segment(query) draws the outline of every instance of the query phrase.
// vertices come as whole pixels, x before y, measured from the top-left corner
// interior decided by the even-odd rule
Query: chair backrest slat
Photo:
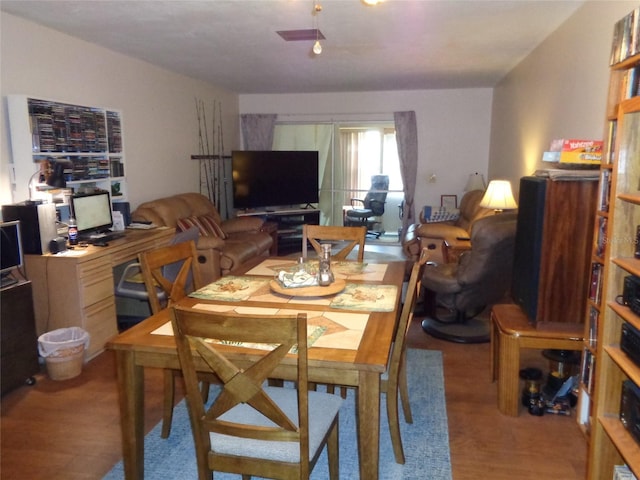
[[[419,258],[413,265],[408,283],[405,299],[399,318],[396,333],[394,339],[394,345],[390,362],[389,363],[389,376],[397,376],[405,349],[405,342],[407,333],[413,317],[413,312],[417,299],[420,294],[422,277],[429,255],[427,248],[423,248]]]
[[[193,407],[192,424],[197,434],[195,438],[201,439],[204,443],[196,448],[210,449],[209,432],[264,440],[301,442],[300,458],[308,460],[308,407],[307,346],[307,319],[304,313],[289,315],[242,315],[199,311],[176,306],[171,309],[172,322],[185,383],[190,412]],[[264,389],[265,382],[283,362],[296,370],[298,405],[298,418],[291,418],[281,410]],[[219,418],[226,412],[242,402],[249,405],[273,422],[274,426],[255,426]],[[222,390],[206,411],[198,385],[196,364],[200,370],[207,368],[222,380]],[[271,349],[253,349],[240,366],[227,356],[226,344],[252,343],[268,344]],[[288,355],[295,347],[297,355]]]
[[[139,256],[142,274],[149,297],[149,301],[152,313],[158,313],[163,307],[156,293],[156,287],[159,286],[167,295],[167,307],[183,298],[194,290],[201,288],[203,283],[197,259],[197,253],[194,241],[187,241],[143,252]],[[166,266],[179,263],[179,268],[171,268],[171,272],[177,271],[175,278],[168,278]]]
[[[307,258],[307,241],[311,244],[319,256],[322,252],[321,241],[346,241],[348,244],[336,252],[332,252],[332,258],[336,260],[344,260],[355,247],[358,246],[357,256],[357,260],[361,262],[364,260],[364,249],[367,230],[364,226],[347,227],[339,226],[329,226],[311,225],[305,224],[303,227],[302,249],[303,257]]]

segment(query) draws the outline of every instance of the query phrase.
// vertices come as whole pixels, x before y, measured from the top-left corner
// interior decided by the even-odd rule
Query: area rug
[[[406,460],[403,466],[395,462],[387,423],[385,394],[381,400],[380,443],[380,480],[405,480],[423,478],[434,480],[452,480],[449,447],[448,425],[444,389],[444,382],[441,351],[409,349],[407,353],[410,397],[414,423],[406,424],[400,411],[401,431]],[[161,424],[157,425],[145,438],[145,478],[154,480],[197,479],[194,449],[186,406],[183,400],[175,408],[171,434],[167,440],[160,439]],[[340,413],[340,478],[355,479],[359,477],[356,435],[354,394],[351,388]],[[327,453],[323,452],[311,475],[311,480],[323,480],[328,478]],[[108,480],[124,479],[123,466],[120,461],[104,478]],[[216,480],[238,480],[240,476],[215,472]]]

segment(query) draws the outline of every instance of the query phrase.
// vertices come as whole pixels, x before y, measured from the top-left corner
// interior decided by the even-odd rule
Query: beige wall
[[[223,115],[224,145],[227,152],[238,146],[238,95],[208,84],[168,71],[60,33],[2,12],[0,16],[1,36],[0,56],[1,60],[0,87],[3,102],[0,118],[0,203],[11,203],[7,165],[11,158],[6,102],[5,95],[22,94],[76,104],[114,108],[123,112],[124,140],[128,197],[133,207],[144,201],[175,193],[199,190],[199,175],[198,162],[190,160],[190,155],[199,153],[198,126],[195,105],[196,98],[204,101],[211,112],[214,100],[222,103]]]
[[[478,171],[486,176],[489,148],[492,89],[461,89],[457,90],[438,90],[297,94],[265,95],[240,95],[240,113],[277,113],[281,121],[342,121],[365,120],[393,120],[393,111],[414,110],[416,114],[418,133],[418,152],[419,160],[415,204],[418,209],[423,205],[440,205],[440,194],[455,194],[460,199],[469,174]],[[429,183],[428,179],[432,174],[436,176],[436,183]]]
[[[468,173],[478,171],[491,177],[511,179],[516,189],[519,178],[546,166],[539,160],[551,139],[567,137],[601,138],[608,77],[608,59],[614,22],[637,6],[636,2],[610,1],[589,1],[509,74],[495,89],[477,89],[294,95],[238,95],[127,57],[1,12],[0,89],[4,102],[0,115],[0,204],[9,202],[7,168],[10,157],[5,95],[20,93],[74,103],[112,107],[123,111],[129,197],[133,206],[145,200],[177,192],[198,190],[198,167],[188,156],[198,152],[198,129],[194,104],[195,97],[210,103],[219,99],[223,106],[224,143],[227,151],[239,147],[237,113],[279,113],[283,118],[304,120],[370,118],[391,118],[391,111],[416,109],[419,125],[419,167],[416,205],[438,203],[441,194],[461,193]],[[431,174],[436,174],[436,184],[426,183]]]
[[[519,177],[532,174],[536,169],[553,167],[553,164],[543,163],[540,158],[552,139],[561,138],[601,139],[603,135],[606,97],[608,86],[608,66],[614,23],[638,6],[637,2],[615,1],[588,1],[571,17],[504,78],[494,90],[489,171],[489,178],[505,178],[511,180],[517,192]]]

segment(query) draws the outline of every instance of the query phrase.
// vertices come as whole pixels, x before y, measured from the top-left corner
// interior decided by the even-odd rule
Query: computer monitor
[[[14,269],[23,267],[23,254],[21,236],[20,221],[8,221],[0,223],[0,280],[3,287],[16,282],[10,279],[9,275]]]
[[[93,233],[104,232],[111,228],[113,224],[112,211],[112,207],[109,191],[100,191],[87,194],[74,194],[71,198],[71,211],[76,221],[79,236],[85,236]]]

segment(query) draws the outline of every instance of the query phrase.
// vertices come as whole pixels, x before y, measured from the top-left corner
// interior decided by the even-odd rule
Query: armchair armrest
[[[351,198],[350,200],[352,208],[353,207],[360,206],[355,204],[361,204],[362,207],[364,207],[364,200],[356,198]]]
[[[197,247],[197,250],[202,250],[211,249],[222,250],[225,245],[225,240],[218,237],[206,236],[199,236],[196,247]]]
[[[116,292],[124,287],[124,283],[129,281],[128,279],[132,276],[141,272],[140,263],[134,262],[135,263],[128,264],[125,268],[121,275],[117,285]]]
[[[211,283],[221,277],[220,264],[221,253],[225,244],[225,241],[217,237],[207,237],[199,236],[197,244],[197,255],[203,282],[206,284]]]

